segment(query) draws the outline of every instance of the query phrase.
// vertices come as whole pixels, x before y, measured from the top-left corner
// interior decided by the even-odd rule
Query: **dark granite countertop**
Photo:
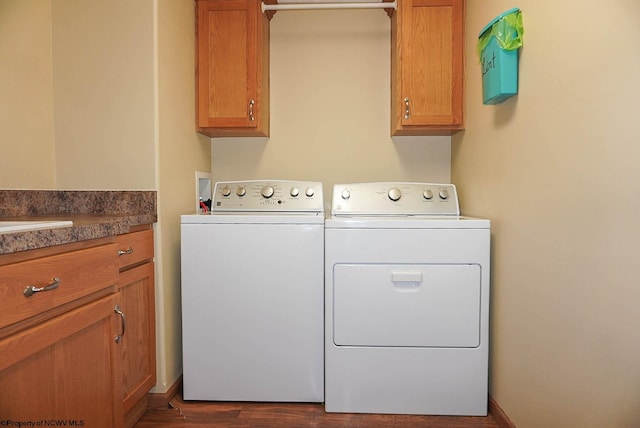
[[[73,222],[72,227],[17,232],[0,234],[0,254],[6,254],[129,233],[132,227],[155,223],[157,219],[156,191],[53,191],[31,190],[0,190],[0,221],[22,221],[69,220]]]

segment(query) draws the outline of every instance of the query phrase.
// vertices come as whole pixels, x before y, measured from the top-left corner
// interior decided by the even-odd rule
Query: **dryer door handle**
[[[421,271],[391,271],[391,280],[394,286],[399,289],[406,290],[410,290],[417,289],[423,282],[423,277]]]

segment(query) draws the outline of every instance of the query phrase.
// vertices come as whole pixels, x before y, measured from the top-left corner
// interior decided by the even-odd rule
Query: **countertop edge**
[[[157,214],[144,214],[118,217],[93,215],[90,219],[83,215],[80,219],[73,215],[64,216],[64,219],[71,220],[74,224],[70,227],[19,232],[9,233],[0,235],[0,255],[13,253],[83,241],[125,234],[130,232],[132,227],[157,223]],[[46,219],[42,217],[38,219]]]
[[[157,191],[47,191],[35,190],[13,191],[0,189],[0,220],[17,221],[29,221],[70,220],[74,224],[70,227],[14,232],[0,234],[0,255],[9,254],[108,237],[129,233],[133,227],[157,223]]]

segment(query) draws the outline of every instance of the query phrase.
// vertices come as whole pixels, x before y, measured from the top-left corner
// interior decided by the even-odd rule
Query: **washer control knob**
[[[441,189],[439,192],[439,197],[443,200],[445,200],[449,198],[449,194],[448,190],[444,189]]]
[[[350,191],[348,190],[343,190],[341,194],[342,199],[344,200],[348,200],[350,197]]]
[[[388,196],[390,200],[394,201],[398,201],[401,197],[402,195],[401,191],[397,188],[391,188],[388,192]]]
[[[231,191],[228,186],[226,186],[222,188],[222,195],[226,197],[230,195]]]
[[[261,194],[264,198],[268,198],[267,199],[272,197],[274,193],[274,188],[271,186],[263,186],[261,190]]]
[[[290,190],[290,196],[294,197],[298,197],[300,192],[298,188],[296,187],[292,187]]]
[[[240,197],[241,197],[245,196],[246,192],[246,189],[243,187],[238,187],[236,191],[236,195]]]
[[[433,192],[430,190],[428,189],[424,191],[423,194],[424,199],[425,199],[429,200],[433,198]]]
[[[315,192],[313,188],[310,187],[306,189],[305,193],[307,197],[311,197],[314,196]]]

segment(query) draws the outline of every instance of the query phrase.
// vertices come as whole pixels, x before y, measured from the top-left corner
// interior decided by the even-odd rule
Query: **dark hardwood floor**
[[[170,427],[225,427],[258,428],[289,427],[302,428],[307,427],[330,428],[338,427],[351,428],[404,428],[415,427],[438,428],[499,428],[491,415],[484,417],[424,416],[410,415],[381,415],[325,413],[322,404],[296,403],[255,403],[184,401],[179,393],[170,402],[168,407],[150,408],[133,428]]]

